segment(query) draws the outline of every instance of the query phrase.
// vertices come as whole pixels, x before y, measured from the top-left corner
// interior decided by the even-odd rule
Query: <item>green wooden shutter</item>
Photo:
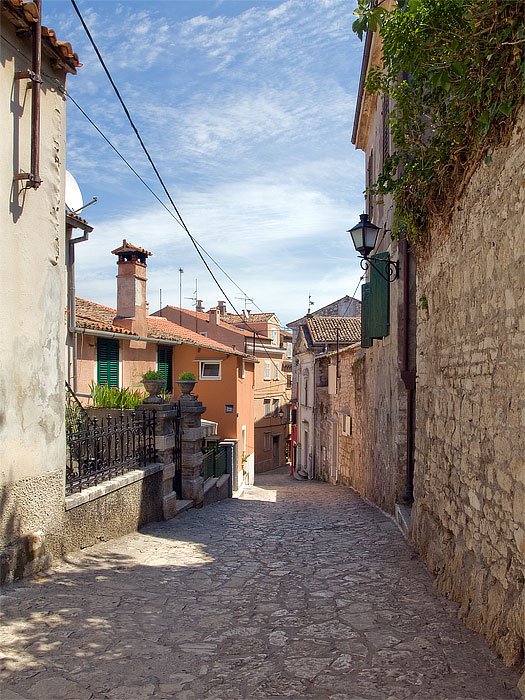
[[[370,283],[366,283],[362,285],[362,296],[361,319],[361,347],[368,348],[372,346],[372,340],[369,333],[370,309]]]
[[[385,252],[371,256],[372,263],[370,267],[370,310],[368,332],[370,338],[383,338],[389,334],[389,287],[387,267],[385,261],[389,258],[389,254]]]
[[[159,345],[158,348],[157,369],[163,373],[164,379],[164,384],[163,389],[169,392],[172,392],[172,347]]]
[[[118,387],[119,381],[119,344],[118,340],[106,338],[97,338],[97,382],[102,385],[107,385],[110,387]]]

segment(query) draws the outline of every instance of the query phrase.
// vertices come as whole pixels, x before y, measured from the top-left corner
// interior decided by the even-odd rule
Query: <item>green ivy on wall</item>
[[[412,244],[422,245],[431,215],[445,215],[483,157],[489,163],[492,150],[505,141],[525,92],[525,3],[521,0],[400,0],[391,12],[378,1],[359,0],[353,29],[361,39],[367,30],[380,32],[383,44],[383,65],[370,67],[365,84],[366,91],[389,97],[391,106],[389,122],[394,148],[393,154],[385,160],[382,171],[368,193],[378,195],[392,194],[396,207],[395,234],[404,233]]]

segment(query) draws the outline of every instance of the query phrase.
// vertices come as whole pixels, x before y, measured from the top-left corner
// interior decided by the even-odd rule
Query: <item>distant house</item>
[[[221,301],[207,311],[182,309],[178,307],[167,306],[156,312],[153,316],[161,316],[191,329],[203,336],[217,340],[237,350],[241,349],[256,361],[254,372],[254,420],[255,472],[262,472],[285,464],[290,454],[290,423],[291,373],[291,334],[281,329],[279,319],[271,312],[253,314],[245,310],[242,315],[227,312],[225,302]]]
[[[298,335],[293,352],[295,381],[292,400],[296,417],[292,450],[294,457],[293,465],[295,474],[303,478],[313,478],[317,474],[315,457],[318,452],[318,445],[315,444],[314,437],[318,432],[316,425],[316,399],[318,388],[329,383],[335,388],[338,378],[337,356],[340,349],[359,342],[361,335],[361,318],[311,316],[305,317],[305,322],[299,326]],[[327,369],[325,374],[320,374],[316,362],[317,356],[335,351],[335,360]]]
[[[344,297],[334,301],[327,305],[316,310],[312,311],[308,314],[287,324],[287,327],[292,329],[293,335],[293,343],[297,338],[298,330],[300,326],[304,324],[307,317],[311,316],[334,317],[359,317],[361,314],[361,301],[358,300],[346,294]]]
[[[219,435],[224,439],[234,440],[238,445],[238,470],[246,472],[246,480],[253,481],[254,442],[253,431],[253,388],[254,360],[252,356],[161,317],[148,315],[146,303],[146,272],[147,258],[152,254],[124,240],[122,246],[112,251],[118,258],[117,293],[117,310],[88,300],[76,298],[77,368],[71,373],[76,376],[77,394],[85,399],[90,396],[91,382],[112,386],[141,388],[141,375],[149,369],[158,369],[164,373],[166,381],[165,388],[178,396],[176,381],[181,372],[192,371],[198,380],[195,391],[207,409],[204,418],[217,423]]]

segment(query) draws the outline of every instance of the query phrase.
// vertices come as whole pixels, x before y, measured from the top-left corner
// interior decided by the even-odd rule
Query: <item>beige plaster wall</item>
[[[525,637],[524,595],[525,537],[525,113],[523,109],[509,145],[494,152],[491,164],[479,167],[454,209],[449,233],[434,227],[429,255],[419,262],[417,297],[427,296],[429,311],[419,310],[415,493],[412,535],[425,562],[436,575],[438,588],[461,604],[460,615],[470,627],[484,634],[508,664],[523,664],[523,641]]]
[[[0,51],[0,122],[3,128],[0,143],[0,239],[2,243],[2,268],[4,272],[0,293],[0,442],[0,481],[3,518],[0,544],[5,544],[38,526],[52,532],[55,522],[61,519],[56,507],[63,497],[63,474],[65,462],[64,403],[65,335],[65,269],[64,265],[65,99],[48,78],[44,77],[41,102],[41,141],[40,172],[43,182],[38,190],[21,191],[24,184],[13,184],[14,172],[30,170],[31,93],[25,80],[14,81],[14,71],[28,70],[30,63],[23,57],[31,55],[30,39],[19,40],[8,22],[2,22],[2,35],[12,44],[21,46],[22,55],[2,41]],[[55,71],[44,55],[42,70],[64,82],[64,75]]]

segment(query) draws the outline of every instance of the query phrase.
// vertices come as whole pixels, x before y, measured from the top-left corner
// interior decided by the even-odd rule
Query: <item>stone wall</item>
[[[471,628],[483,633],[508,664],[523,665],[524,616],[525,494],[525,193],[525,108],[521,113],[510,143],[493,154],[492,163],[480,165],[454,208],[449,232],[434,228],[430,249],[418,266],[418,298],[425,296],[429,307],[418,311],[418,360],[415,485],[412,536],[427,566],[437,575],[438,589],[461,604],[460,615]]]

